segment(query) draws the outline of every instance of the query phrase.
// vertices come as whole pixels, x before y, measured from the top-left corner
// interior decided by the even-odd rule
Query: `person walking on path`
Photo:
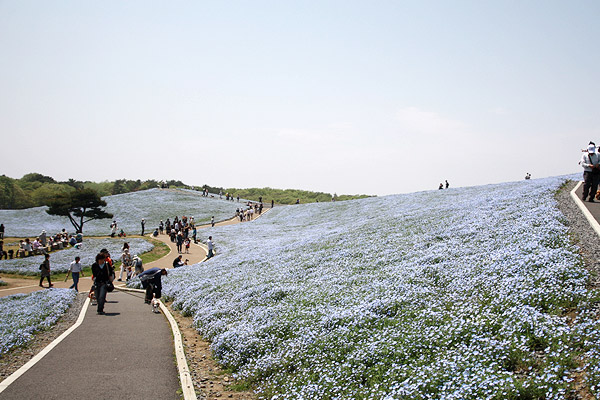
[[[67,272],[67,276],[65,278],[65,283],[67,280],[70,272],[72,277],[73,280],[73,284],[68,288],[72,289],[74,288],[78,293],[78,284],[80,275],[80,273],[83,278],[83,268],[78,255],[73,262],[71,262],[69,269]]]
[[[212,240],[212,236],[209,236],[207,243],[208,248],[208,252],[207,259],[212,258],[214,255],[214,244]]]
[[[128,246],[123,248],[123,252],[121,258],[122,263],[121,264],[120,270],[120,274],[119,276],[118,281],[122,281],[123,272],[126,271],[131,268],[132,263],[132,259],[129,248],[129,247],[128,243],[127,245]]]
[[[92,273],[94,281],[94,288],[97,305],[97,314],[104,315],[104,307],[106,300],[107,286],[113,273],[109,264],[106,259],[106,255],[101,252],[96,257],[96,261],[92,265]]]
[[[142,219],[141,222],[141,236],[144,236],[145,228],[145,219]]]
[[[211,227],[214,227],[215,225],[214,216],[212,216],[211,219]]]
[[[50,256],[49,254],[45,254],[45,259],[41,265],[40,266],[41,274],[41,278],[39,284],[40,287],[44,287],[43,282],[44,278],[47,278],[49,286],[48,287],[50,288],[54,286],[52,285],[50,277],[51,273],[50,264],[49,260]]]
[[[594,202],[594,197],[595,197],[600,179],[600,164],[599,156],[596,151],[595,143],[590,142],[587,152],[583,154],[580,163],[584,170],[583,175],[584,182],[582,199],[585,201],[589,193],[589,202]]]
[[[146,290],[145,295],[145,303],[150,304],[153,298],[160,299],[161,295],[162,284],[161,279],[163,275],[167,275],[167,270],[155,267],[149,269],[145,271],[141,274],[139,276],[143,288]]]

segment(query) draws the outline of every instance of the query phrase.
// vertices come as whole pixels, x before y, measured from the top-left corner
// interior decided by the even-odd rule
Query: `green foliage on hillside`
[[[114,181],[94,182],[70,179],[64,182],[58,182],[54,178],[37,173],[29,173],[18,179],[11,178],[4,175],[0,176],[0,209],[21,209],[40,206],[49,205],[56,199],[71,195],[75,190],[92,189],[101,197],[159,187],[163,185],[169,187],[188,187],[183,182],[176,180],[161,182],[154,180],[130,180],[122,179]]]
[[[252,188],[244,189],[228,188],[222,190],[223,194],[229,193],[235,197],[239,196],[240,198],[257,201],[262,197],[263,202],[269,204],[273,199],[276,204],[295,204],[298,199],[300,203],[329,202],[334,198],[339,201],[370,197],[366,195],[340,195],[321,192],[316,192],[294,189],[276,189],[265,187],[267,188]],[[222,189],[217,188],[213,188],[212,192],[217,193]]]
[[[54,178],[37,173],[29,173],[18,179],[11,178],[4,175],[0,176],[0,209],[21,209],[40,206],[49,205],[56,199],[67,197],[77,190],[90,189],[96,192],[101,197],[144,190],[159,187],[182,188],[191,188],[179,180],[160,181],[154,180],[133,180],[121,179],[114,181],[93,182],[89,181],[79,181],[72,179],[62,182],[57,182]],[[327,202],[331,201],[332,197],[339,201],[369,197],[365,195],[342,195],[293,189],[253,188],[246,189],[224,188],[205,185],[192,188],[199,191],[207,188],[210,193],[217,194],[221,191],[224,196],[227,192],[235,197],[256,201],[261,197],[265,204],[269,204],[272,200],[277,204],[294,204],[299,199],[300,203]]]

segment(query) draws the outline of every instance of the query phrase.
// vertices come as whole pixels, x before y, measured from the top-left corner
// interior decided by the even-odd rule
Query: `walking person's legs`
[[[596,195],[596,194],[600,180],[600,175],[591,174],[592,178],[592,180],[590,190],[590,196],[589,194],[590,199],[588,200],[593,201]]]
[[[99,283],[101,284],[96,284],[95,293],[97,304],[97,312],[102,314],[103,312],[104,314],[104,306],[106,301],[106,297],[107,291],[106,283]]]
[[[582,199],[585,201],[588,196],[588,194],[592,185],[593,178],[591,172],[585,171],[584,171],[583,175],[584,181],[583,188],[583,192]]]
[[[78,292],[78,286],[79,276],[79,272],[72,272],[73,283],[70,287],[70,289],[74,289],[73,288]]]

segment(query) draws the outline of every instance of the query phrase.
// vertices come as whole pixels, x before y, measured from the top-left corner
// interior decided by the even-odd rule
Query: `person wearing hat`
[[[594,142],[590,142],[587,151],[582,156],[580,163],[584,170],[583,175],[584,181],[582,198],[584,201],[589,197],[588,202],[594,202],[594,197],[595,197],[600,179],[600,161],[598,153],[596,151],[596,147]]]

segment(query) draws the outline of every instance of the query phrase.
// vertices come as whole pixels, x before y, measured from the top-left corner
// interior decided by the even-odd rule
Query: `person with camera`
[[[187,258],[184,263],[184,261],[182,261],[182,255],[179,255],[173,262],[173,268],[176,268],[181,267],[187,265],[189,260]]]
[[[582,198],[584,202],[589,196],[588,202],[594,202],[594,198],[596,194],[600,180],[600,161],[598,153],[596,151],[596,147],[594,142],[590,142],[587,151],[582,156],[580,163],[584,170],[583,175],[584,182]]]

